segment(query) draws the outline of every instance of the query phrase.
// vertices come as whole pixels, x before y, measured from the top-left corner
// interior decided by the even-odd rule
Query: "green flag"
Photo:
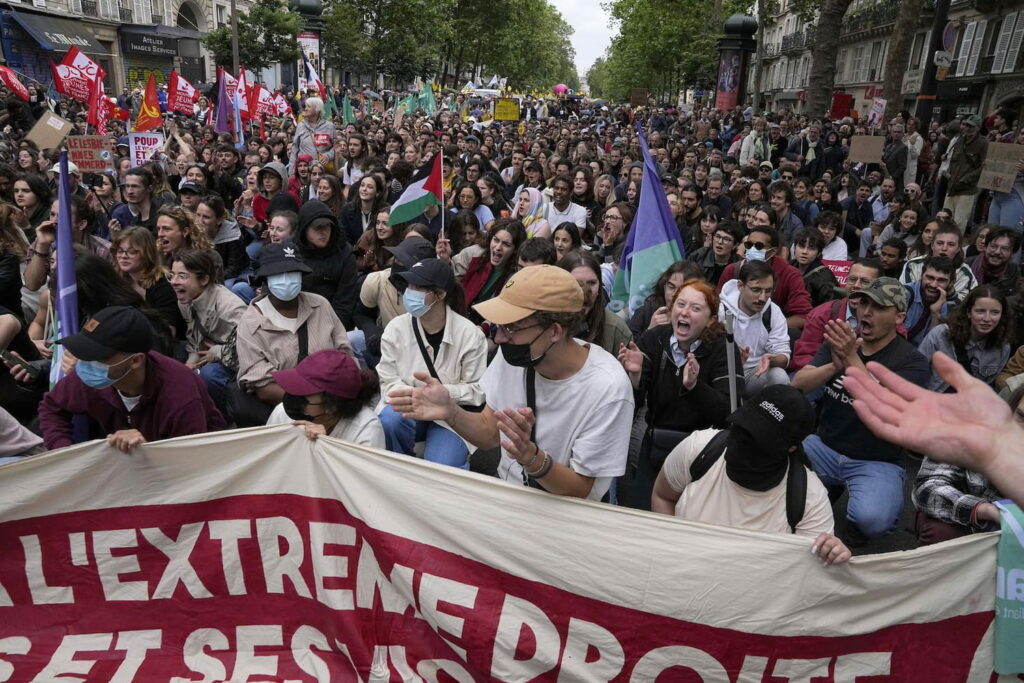
[[[433,115],[437,110],[437,106],[432,86],[428,84],[420,90],[418,100],[419,107],[428,115]]]
[[[343,100],[343,109],[342,113],[343,121],[345,125],[357,123],[352,106],[348,95],[346,94]]]
[[[338,114],[337,104],[333,95],[329,93],[325,99],[324,104],[324,111],[323,115],[325,119],[331,119]]]

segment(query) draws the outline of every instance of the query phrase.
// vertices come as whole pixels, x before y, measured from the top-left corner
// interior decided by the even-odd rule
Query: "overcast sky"
[[[552,4],[559,10],[563,17],[574,30],[571,41],[575,51],[577,71],[581,80],[585,79],[586,72],[597,58],[603,55],[611,40],[612,31],[608,26],[608,17],[598,0],[551,0]]]

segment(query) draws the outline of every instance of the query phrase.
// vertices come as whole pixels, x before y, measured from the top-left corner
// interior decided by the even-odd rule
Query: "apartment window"
[[[218,28],[223,26],[228,23],[228,8],[223,5],[216,5],[216,24]]]
[[[844,48],[839,51],[836,64],[836,73],[835,80],[838,82],[847,82],[847,68],[848,50]]]
[[[865,61],[865,46],[860,45],[853,48],[852,71],[850,80],[854,82],[861,82],[867,80],[867,65]]]

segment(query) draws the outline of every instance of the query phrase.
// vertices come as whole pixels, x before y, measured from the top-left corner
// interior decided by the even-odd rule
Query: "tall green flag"
[[[331,93],[328,93],[327,97],[325,98],[323,115],[325,119],[331,119],[338,114],[338,109],[336,101],[334,97]]]
[[[433,115],[437,110],[437,106],[432,87],[430,84],[426,84],[419,92],[418,101],[419,107],[422,108],[427,115]]]
[[[343,109],[342,113],[343,121],[345,125],[356,123],[356,118],[348,95],[346,94],[343,100]]]

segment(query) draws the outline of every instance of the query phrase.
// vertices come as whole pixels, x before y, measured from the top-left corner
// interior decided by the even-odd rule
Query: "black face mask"
[[[506,342],[499,345],[503,356],[506,362],[510,365],[516,367],[529,367],[536,366],[545,356],[550,349],[554,342],[541,354],[536,357],[532,357],[530,349],[531,345],[543,334],[547,327],[545,326],[529,343],[523,344],[514,344]]]
[[[314,418],[305,413],[305,409],[307,404],[306,397],[285,394],[282,402],[285,413],[293,420],[302,420],[313,421]]]

